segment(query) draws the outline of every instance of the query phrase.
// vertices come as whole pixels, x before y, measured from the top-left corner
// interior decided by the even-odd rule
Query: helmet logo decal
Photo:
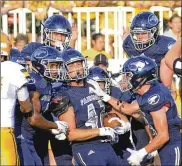
[[[50,23],[54,20],[53,19],[54,16],[50,17],[46,20],[46,25],[52,24]]]
[[[142,70],[145,65],[146,64],[142,61],[136,61],[138,62],[133,62],[129,64],[129,69],[132,71],[138,71],[136,70],[141,71]]]
[[[40,49],[36,51],[36,53],[35,58],[40,59],[42,59],[48,56],[48,51],[45,49]]]
[[[160,96],[157,94],[155,94],[153,95],[148,98],[148,102],[150,105],[154,105],[158,103],[160,99]]]
[[[28,78],[28,84],[34,84],[36,82],[34,78],[33,77],[29,77],[31,78]]]
[[[152,14],[148,17],[148,23],[153,26],[157,25],[158,24],[158,20],[157,16],[156,16]]]

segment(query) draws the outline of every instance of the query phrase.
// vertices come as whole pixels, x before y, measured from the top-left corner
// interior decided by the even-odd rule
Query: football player
[[[137,102],[131,104],[124,102],[119,103],[117,99],[115,99],[108,95],[101,89],[97,83],[92,80],[88,80],[92,85],[92,91],[101,97],[103,101],[110,103],[113,107],[122,112],[130,115],[140,109],[144,112],[149,123],[153,125],[157,132],[157,134],[151,142],[143,148],[139,150],[135,150],[127,149],[132,155],[128,158],[128,162],[132,165],[139,165],[142,160],[147,154],[158,150],[161,162],[161,165],[180,165],[181,159],[180,160],[181,152],[181,139],[180,126],[181,120],[177,112],[176,105],[173,98],[170,93],[167,87],[157,81],[158,77],[158,68],[156,63],[151,59],[145,56],[137,56],[139,57],[131,58],[126,61],[123,67],[122,73],[123,77],[122,81],[121,86],[122,91],[132,90],[136,95]]]
[[[65,64],[66,72],[65,79],[70,87],[67,91],[64,92],[59,95],[55,96],[52,103],[52,109],[55,114],[59,119],[68,122],[69,126],[68,140],[71,141],[73,155],[75,160],[78,165],[119,165],[120,163],[110,143],[104,141],[108,140],[108,137],[113,142],[117,141],[117,135],[115,130],[109,127],[102,127],[102,115],[105,111],[104,104],[94,93],[90,91],[90,88],[87,83],[88,69],[87,65],[86,60],[83,55],[79,52],[73,49],[69,49],[62,52],[61,56]],[[58,108],[65,105],[68,107],[63,107],[63,109]]]
[[[154,60],[160,68],[160,79],[164,84],[166,87],[171,88],[172,79],[173,71],[171,71],[165,63],[165,56],[168,51],[176,41],[170,37],[159,35],[158,36],[159,30],[159,21],[156,15],[151,12],[141,12],[134,17],[131,23],[130,30],[130,35],[127,36],[123,43],[123,48],[129,57],[133,57],[137,56],[144,55]],[[168,73],[168,77],[166,77],[166,73]]]
[[[14,136],[15,118],[15,110],[16,100],[18,100],[20,105],[20,109],[24,116],[28,121],[32,125],[41,128],[46,129],[50,129],[54,131],[58,134],[62,132],[66,134],[67,126],[63,128],[60,120],[56,123],[51,122],[46,120],[39,114],[36,112],[40,109],[31,104],[28,91],[26,85],[28,81],[29,75],[24,67],[16,63],[9,61],[9,53],[11,44],[7,35],[1,32],[1,42],[2,46],[1,53],[2,60],[1,67],[1,120],[1,163],[3,165],[19,165],[19,158],[17,153],[17,149]],[[34,93],[33,96],[39,95],[38,93]]]
[[[21,53],[24,57],[28,57],[30,58],[33,52],[38,48],[44,46],[49,46],[54,47],[61,52],[62,51],[70,48],[70,46],[74,48],[75,46],[75,42],[77,39],[77,26],[73,25],[72,28],[69,22],[64,16],[58,15],[56,14],[46,19],[43,26],[43,44],[34,42],[28,44],[21,52]],[[72,157],[71,148],[68,141],[57,141],[53,136],[51,139],[51,145],[56,161],[56,162],[59,166],[60,164],[67,165],[71,165],[71,161]],[[40,156],[45,156],[41,158],[46,158],[45,154],[41,153],[48,150],[42,150],[42,146],[38,146],[43,144],[42,143],[42,139],[46,140],[45,139],[45,138],[46,137],[42,138],[43,134],[38,134],[40,135],[36,137],[35,142],[37,148],[36,148],[39,153]],[[52,85],[53,87],[52,91],[56,91],[56,90],[58,86],[58,90],[62,85],[64,90],[64,85],[61,83],[57,85]],[[50,163],[46,160],[45,162],[44,160],[44,164],[47,165]],[[30,64],[28,65],[31,66],[31,61],[26,61]],[[58,146],[63,147],[65,148],[57,148]],[[53,81],[51,82],[54,84]],[[55,90],[54,88],[56,86]]]
[[[42,46],[44,47],[37,48],[33,53],[31,59],[31,63],[32,63],[29,81],[27,85],[30,94],[35,93],[39,93],[39,95],[33,95],[32,102],[33,100],[33,105],[40,108],[39,113],[40,113],[48,120],[53,121],[52,116],[49,114],[44,115],[43,113],[48,109],[48,107],[51,96],[52,87],[51,82],[55,80],[61,80],[62,75],[59,74],[61,74],[60,70],[62,70],[63,66],[63,62],[60,58],[59,59],[60,55],[59,51],[52,47],[46,46]],[[34,127],[28,124],[27,119],[23,118],[23,120],[20,125],[21,125],[21,132],[18,132],[18,126],[16,132],[17,136],[17,140],[19,144],[18,149],[21,159],[23,165],[42,165],[42,163],[41,159],[44,160],[42,158],[47,155],[47,153],[48,137],[51,135],[45,130],[41,130]],[[40,134],[44,135],[44,139],[41,140],[42,142],[41,146],[43,154],[40,156],[38,156],[37,152],[40,149],[35,149],[34,144],[34,139],[38,138],[39,137],[35,134],[37,133],[41,133]],[[66,123],[60,121],[61,124],[62,122],[63,127],[66,127]],[[58,134],[55,130],[51,130],[53,134]]]
[[[134,118],[133,122],[129,116],[126,118],[130,118],[130,122],[132,122],[131,127],[131,131],[126,130],[121,132],[123,132],[123,134],[119,135],[119,141],[118,143],[113,145],[113,147],[117,155],[120,156],[123,162],[122,165],[129,165],[128,161],[127,163],[127,158],[129,157],[130,153],[126,150],[127,148],[138,149],[141,147],[143,147],[147,144],[153,139],[150,130],[148,122],[141,112],[142,111],[139,112],[132,115]],[[111,85],[111,80],[108,74],[104,69],[97,67],[91,67],[89,70],[89,74],[88,78],[97,81],[101,87],[106,93],[119,100],[131,103],[131,101],[135,100],[134,96],[128,91],[122,93],[120,89]],[[141,165],[146,165],[146,163],[150,163],[154,160],[150,160],[151,156],[148,155],[142,162]],[[111,111],[111,108],[109,108],[109,111],[115,113],[123,120],[127,122],[125,117],[122,116],[125,116],[115,111],[114,109]],[[136,131],[136,125],[139,129],[140,126],[140,132]],[[124,129],[128,129],[127,127]],[[127,125],[130,126],[130,125],[131,124]],[[143,138],[142,139],[142,140],[139,139]]]

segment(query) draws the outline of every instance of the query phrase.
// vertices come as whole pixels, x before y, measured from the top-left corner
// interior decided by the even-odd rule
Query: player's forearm
[[[68,140],[71,141],[81,141],[88,140],[95,137],[99,136],[99,129],[97,128],[95,129],[71,129],[73,130],[69,131],[68,136]]]
[[[28,119],[30,124],[34,126],[38,127],[42,129],[57,129],[58,127],[56,123],[46,120],[43,116],[39,113],[34,112],[33,116],[29,118]]]
[[[169,136],[167,135],[162,135],[158,134],[158,135],[154,137],[154,138],[151,142],[151,143],[146,146],[145,147],[146,151],[149,153],[150,153],[161,148],[169,139]]]
[[[116,111],[120,111],[118,112],[126,114],[128,115],[131,115],[140,109],[141,108],[133,107],[133,105],[125,102],[123,102],[111,97],[111,99],[107,102],[112,105],[115,110],[116,108]]]
[[[175,60],[176,59],[180,57],[181,55],[181,37],[180,37],[170,50],[169,50],[165,56],[165,62],[170,69],[173,70],[173,63]]]

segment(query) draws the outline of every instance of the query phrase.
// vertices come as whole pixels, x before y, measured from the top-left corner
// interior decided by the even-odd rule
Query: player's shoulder
[[[123,43],[127,43],[131,41],[131,36],[129,35],[127,35],[123,42]]]
[[[1,65],[1,69],[2,73],[6,73],[7,75],[10,74],[13,76],[15,76],[12,74],[21,74],[24,69],[26,70],[23,66],[17,63],[10,61],[4,61],[6,62],[2,62]]]
[[[172,38],[167,36],[161,36],[163,35],[159,36],[158,37],[156,44],[158,46],[161,48],[164,48],[168,50],[171,49],[172,45],[177,41]]]
[[[153,85],[152,86],[147,93],[142,96],[142,102],[138,105],[142,105],[142,108],[145,110],[152,111],[156,111],[161,109],[165,104],[170,102],[170,99],[168,95],[169,95],[169,90],[161,83],[157,83]]]

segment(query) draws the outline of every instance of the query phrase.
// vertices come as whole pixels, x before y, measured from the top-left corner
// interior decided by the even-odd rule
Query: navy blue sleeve
[[[122,93],[120,89],[116,87],[111,87],[111,96],[117,99],[121,99],[122,95]]]

